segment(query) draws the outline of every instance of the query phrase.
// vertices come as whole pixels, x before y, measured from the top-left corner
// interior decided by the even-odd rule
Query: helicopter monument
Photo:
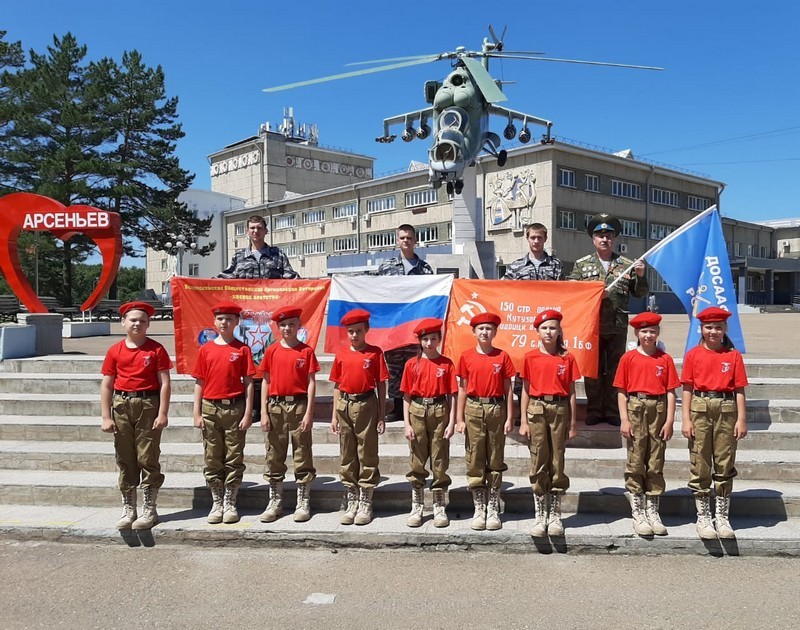
[[[444,182],[449,196],[462,192],[464,170],[473,164],[483,150],[495,157],[500,168],[506,163],[507,153],[501,147],[501,137],[489,129],[490,115],[505,119],[504,138],[509,141],[517,137],[524,145],[533,138],[528,124],[544,127],[540,142],[545,144],[554,142],[551,135],[552,121],[509,109],[499,104],[508,100],[501,88],[503,83],[489,74],[489,59],[517,59],[653,70],[663,70],[659,67],[542,57],[542,52],[504,50],[503,40],[505,29],[498,39],[491,24],[488,29],[492,40],[485,37],[480,51],[471,51],[461,46],[450,52],[357,62],[350,65],[383,64],[373,67],[267,88],[264,92],[273,92],[443,60],[450,60],[454,70],[442,81],[427,81],[424,85],[424,97],[430,107],[383,119],[384,134],[375,139],[381,143],[392,143],[397,135],[389,133],[393,125],[402,125],[401,139],[406,142],[433,137],[433,143],[428,152],[429,180],[432,187],[439,188]],[[521,126],[518,137],[516,123]]]

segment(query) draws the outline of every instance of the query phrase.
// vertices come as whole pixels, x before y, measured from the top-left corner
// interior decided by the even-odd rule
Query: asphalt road
[[[796,593],[800,560],[781,558],[706,558],[691,556],[650,557],[513,554],[396,550],[356,551],[207,548],[161,546],[153,548],[0,542],[0,628],[64,628],[77,629],[182,628],[381,629],[473,628],[630,629],[712,628],[725,630],[798,627]]]

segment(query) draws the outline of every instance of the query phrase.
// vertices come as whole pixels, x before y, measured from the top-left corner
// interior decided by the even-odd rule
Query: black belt
[[[731,391],[702,391],[694,390],[692,395],[704,398],[734,399],[735,393]]]
[[[244,400],[246,396],[241,395],[239,396],[230,398],[214,399],[203,399],[210,402],[218,404],[226,404],[230,405],[235,404]]]
[[[280,396],[269,396],[269,400],[272,402],[305,402],[308,398],[308,394],[296,394],[298,395]]]
[[[662,400],[665,396],[665,394],[655,395],[647,393],[639,392],[631,392],[627,395],[631,398],[636,398],[642,400]]]
[[[440,395],[442,396],[430,397],[415,397],[411,398],[412,402],[425,406],[437,404],[445,404],[447,401],[447,395]]]
[[[340,392],[340,397],[344,398],[347,402],[360,402],[365,401],[371,398],[376,398],[375,390],[370,390],[361,393],[349,394],[351,393]]]
[[[147,398],[160,395],[160,389],[156,389],[154,390],[128,391],[114,390],[114,395],[117,395],[127,399],[130,398]]]
[[[482,404],[505,404],[505,397],[487,397],[467,396],[470,401]]]
[[[544,395],[542,396],[530,396],[530,400],[534,401],[549,402],[564,402],[568,400],[569,396],[551,395]]]

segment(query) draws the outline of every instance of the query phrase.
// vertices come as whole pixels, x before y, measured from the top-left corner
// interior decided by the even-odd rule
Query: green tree
[[[4,41],[7,31],[0,30],[0,70],[4,70],[8,67],[21,67],[25,60],[21,42],[8,42]]]

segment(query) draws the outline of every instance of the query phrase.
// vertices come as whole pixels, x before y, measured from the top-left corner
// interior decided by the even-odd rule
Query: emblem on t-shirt
[[[660,366],[656,366],[656,376],[657,378],[661,378],[663,376],[665,368],[664,367],[659,365]]]
[[[229,359],[229,362],[235,362],[239,360],[241,355],[237,352],[231,352]]]
[[[370,369],[371,365],[371,359],[367,358],[365,360],[364,358],[363,368],[366,370]]]
[[[301,357],[296,359],[296,368],[298,369],[302,369],[305,365],[305,359]]]
[[[566,372],[566,366],[562,364],[559,364],[557,370],[557,375],[559,376],[563,376]]]
[[[151,364],[152,360],[152,356],[150,355],[145,355],[143,358],[143,362],[145,367],[149,366]]]
[[[731,364],[727,362],[723,362],[721,365],[721,372],[724,373],[730,372],[731,368]]]
[[[436,377],[439,378],[443,377],[445,373],[445,368],[441,367],[440,366],[437,370]]]
[[[493,374],[499,374],[501,371],[501,364],[492,364],[493,366]]]

